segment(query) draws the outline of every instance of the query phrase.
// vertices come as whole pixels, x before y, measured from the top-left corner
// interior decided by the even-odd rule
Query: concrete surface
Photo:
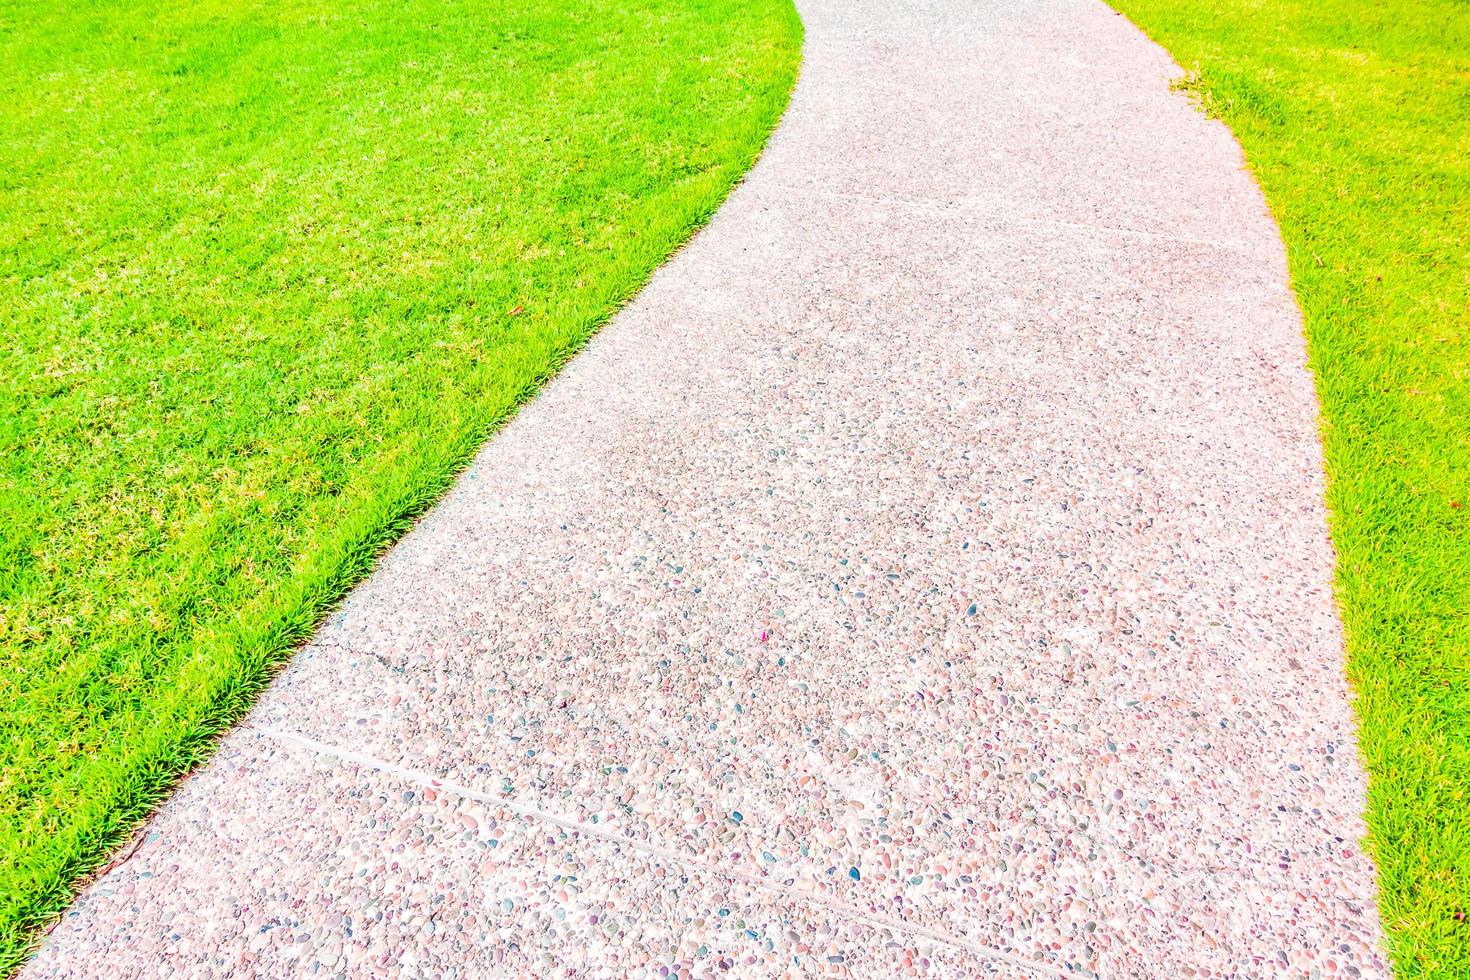
[[[329,621],[205,770],[188,780],[129,857],[91,886],[28,967],[28,975],[777,975],[1085,977],[1383,976],[1371,865],[1358,848],[1363,791],[1333,606],[1313,394],[1277,232],[1229,134],[1168,89],[1176,68],[1123,19],[1091,0],[801,1],[808,37],[802,81],[768,153],[712,223],[480,457],[455,490]]]

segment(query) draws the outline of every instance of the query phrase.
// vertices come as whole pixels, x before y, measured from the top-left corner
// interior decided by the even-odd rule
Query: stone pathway
[[[326,625],[204,771],[187,781],[130,857],[91,886],[27,968],[41,975],[657,976],[812,974],[1047,977],[1383,976],[1371,865],[1358,849],[1363,794],[1330,584],[1313,392],[1277,233],[1228,133],[1168,89],[1176,68],[1124,20],[1093,0],[801,0],[808,36],[802,82],[768,153],[714,221],[481,456],[459,485]]]

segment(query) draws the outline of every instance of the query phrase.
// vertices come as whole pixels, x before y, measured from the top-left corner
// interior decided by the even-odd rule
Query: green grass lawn
[[[18,962],[38,926],[66,905],[79,876],[96,866],[249,701],[324,612],[451,479],[484,439],[709,215],[755,157],[785,104],[799,57],[800,25],[788,0],[168,0],[157,3],[0,1],[0,973]]]
[[[1370,847],[1380,868],[1381,912],[1399,975],[1470,978],[1470,6],[1460,0],[1112,0],[1194,75],[1185,85],[1236,132],[1283,230],[1322,402],[1333,536],[1339,557],[1338,594],[1348,634],[1350,678],[1358,695],[1362,750],[1370,776]]]

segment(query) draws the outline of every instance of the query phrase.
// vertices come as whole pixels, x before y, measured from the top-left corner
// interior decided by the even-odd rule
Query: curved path
[[[1333,606],[1313,394],[1278,237],[1233,140],[1168,88],[1177,68],[1125,21],[1094,0],[801,0],[808,36],[802,82],[769,151],[717,217],[482,455],[456,488],[321,631],[218,754],[159,814],[135,851],[90,888],[27,969],[34,975],[556,974],[653,976],[678,961],[690,972],[1152,977],[1383,976],[1370,864],[1357,848],[1363,795]]]

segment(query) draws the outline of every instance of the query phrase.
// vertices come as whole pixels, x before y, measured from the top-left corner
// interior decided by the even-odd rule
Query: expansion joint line
[[[782,884],[737,870],[712,866],[654,843],[626,838],[612,830],[477,790],[371,756],[263,725],[248,723],[243,728],[279,742],[308,749],[320,755],[387,774],[409,783],[453,794],[459,797],[500,807],[588,837],[595,837],[642,852],[668,863],[681,865],[739,882],[797,903],[819,907],[874,926],[932,941],[981,958],[1005,963],[1040,976],[1066,978],[1072,976],[1060,970],[1010,953],[974,944],[955,936],[912,924],[835,899],[801,892]]]

